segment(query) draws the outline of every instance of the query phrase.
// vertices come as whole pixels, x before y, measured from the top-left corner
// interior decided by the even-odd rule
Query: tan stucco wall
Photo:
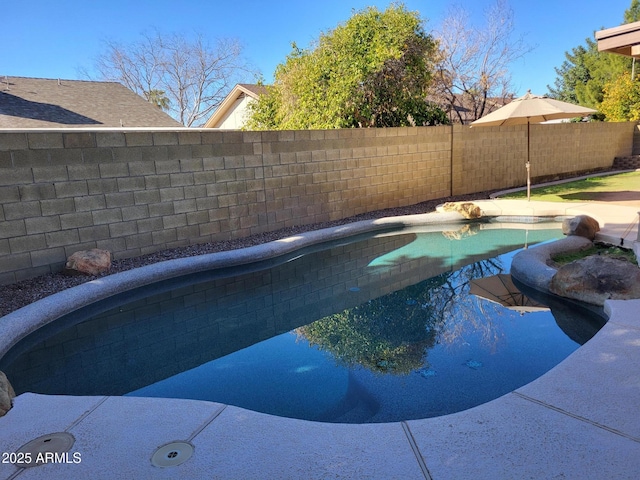
[[[511,187],[524,184],[525,127],[479,128],[441,127],[264,132],[239,132],[186,129],[174,130],[0,131],[0,285],[60,269],[71,252],[88,248],[105,248],[121,259],[176,246],[247,236],[284,227],[338,219],[369,211],[408,205],[456,194]],[[532,126],[532,173],[534,177],[559,175],[609,167],[614,157],[631,154],[634,124],[573,124]]]

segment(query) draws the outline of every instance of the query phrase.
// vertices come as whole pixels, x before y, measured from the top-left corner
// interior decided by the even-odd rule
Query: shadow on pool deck
[[[613,203],[624,205],[640,207],[640,191],[610,191],[596,192],[584,191],[568,194],[560,195],[561,198],[570,201],[589,201]]]

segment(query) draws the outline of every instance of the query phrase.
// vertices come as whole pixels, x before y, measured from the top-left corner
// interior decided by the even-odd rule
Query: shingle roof
[[[121,84],[114,82],[82,81],[0,76],[0,128],[101,127],[182,127],[180,123]]]
[[[455,94],[455,105],[443,101],[441,97],[435,96],[429,96],[428,100],[436,104],[446,112],[451,122],[458,123],[462,120],[462,124],[468,124],[477,119],[476,113],[472,99],[464,95]],[[483,112],[485,115],[494,111],[509,103],[513,100],[513,96],[507,96],[503,97],[487,97]]]
[[[260,95],[265,94],[269,91],[268,90],[266,86],[257,84],[238,84],[238,85],[251,92],[256,96],[253,97],[257,99]]]

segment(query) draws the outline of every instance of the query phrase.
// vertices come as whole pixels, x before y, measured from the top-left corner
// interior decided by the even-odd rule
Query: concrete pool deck
[[[226,479],[271,478],[436,479],[586,478],[635,479],[640,471],[640,309],[640,300],[606,302],[609,321],[594,338],[541,378],[498,399],[466,411],[435,418],[385,424],[348,425],[318,423],[271,416],[235,407],[200,401],[125,397],[79,397],[24,394],[16,398],[13,409],[0,421],[0,479],[112,478],[222,478]],[[599,237],[617,245],[622,237],[627,247],[637,238],[637,208],[610,204],[531,202],[519,200],[476,201],[486,215],[524,216],[591,215],[602,225]],[[67,456],[58,457],[56,462],[30,468],[19,468],[7,462],[26,442],[57,432],[68,432],[76,440]],[[159,467],[151,464],[155,451],[172,442],[181,443],[162,451],[167,463],[187,459],[189,446],[193,447],[193,455],[178,466]]]

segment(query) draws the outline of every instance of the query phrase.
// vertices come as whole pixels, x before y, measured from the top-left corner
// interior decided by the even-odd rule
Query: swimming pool
[[[500,396],[542,375],[580,345],[559,328],[549,312],[518,313],[468,295],[469,280],[509,270],[510,251],[562,235],[555,224],[502,229],[495,225],[471,224],[449,231],[404,230],[365,237],[259,265],[228,269],[165,282],[99,303],[57,321],[20,342],[1,361],[17,392],[84,395],[137,395],[207,399],[283,416],[346,423],[381,422],[436,416],[465,409]],[[593,318],[575,320],[576,325],[598,323]]]

